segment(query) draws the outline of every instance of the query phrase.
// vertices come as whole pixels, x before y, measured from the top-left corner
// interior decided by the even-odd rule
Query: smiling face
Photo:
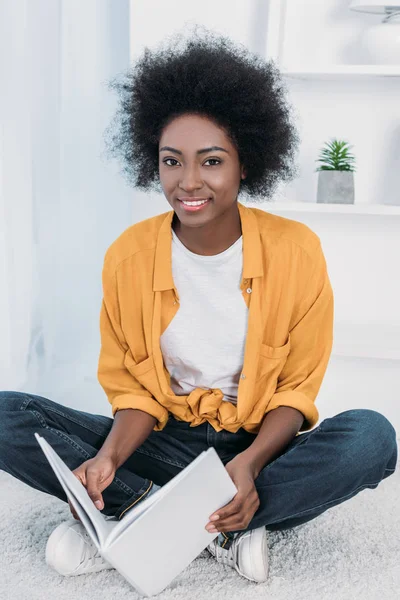
[[[165,196],[183,227],[201,227],[223,215],[227,211],[237,210],[237,197],[241,178],[245,178],[245,170],[241,167],[237,150],[222,128],[206,117],[195,115],[183,115],[176,118],[164,128],[159,143],[159,172],[160,180]],[[200,210],[186,210],[179,198],[192,198],[211,199]]]

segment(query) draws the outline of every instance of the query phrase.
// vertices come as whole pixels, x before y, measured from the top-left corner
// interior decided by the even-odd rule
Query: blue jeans
[[[396,431],[387,418],[380,413],[370,409],[355,409],[345,411],[322,421],[317,427],[294,438],[281,454],[263,468],[255,482],[261,503],[246,530],[264,526],[271,531],[292,528],[311,520],[332,507],[350,499],[365,488],[376,488],[380,482],[395,471],[397,459]],[[48,441],[71,470],[97,455],[113,425],[113,418],[70,408],[40,396],[18,391],[1,391],[0,396],[0,468],[31,487],[67,502],[67,498],[34,435],[36,431]],[[147,439],[117,470],[113,482],[102,492],[104,503],[102,514],[123,518],[128,508],[147,495],[152,481],[161,486],[177,474],[204,450],[213,446],[224,464],[246,449],[257,436],[240,428],[235,434],[224,430],[217,433],[208,422],[193,428],[171,416],[163,431],[152,431]]]

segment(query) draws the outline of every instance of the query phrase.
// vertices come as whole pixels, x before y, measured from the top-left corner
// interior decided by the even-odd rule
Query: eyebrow
[[[229,153],[227,150],[221,147],[217,146],[212,146],[210,147],[201,149],[196,152],[197,155],[213,151],[222,151],[228,153]],[[164,147],[160,148],[159,152],[161,152],[165,150],[173,152],[182,155],[181,151],[176,149],[169,146],[162,146]]]

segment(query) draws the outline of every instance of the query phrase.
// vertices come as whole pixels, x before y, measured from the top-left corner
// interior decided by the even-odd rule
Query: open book
[[[204,451],[177,475],[155,492],[132,507],[120,521],[107,520],[94,505],[86,489],[46,440],[36,432],[34,434],[53,470],[86,530],[103,557],[142,595],[149,596],[161,592],[203,551],[218,534],[208,532],[205,528],[211,514],[232,500],[237,493],[237,489],[214,448]]]

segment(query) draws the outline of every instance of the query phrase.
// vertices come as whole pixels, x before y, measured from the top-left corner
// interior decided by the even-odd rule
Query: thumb
[[[101,510],[104,506],[102,497],[97,479],[89,478],[87,482],[87,491],[89,496],[97,508]]]

